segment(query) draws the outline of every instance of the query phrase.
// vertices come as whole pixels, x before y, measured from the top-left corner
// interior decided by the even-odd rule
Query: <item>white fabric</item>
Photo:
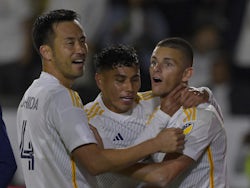
[[[113,112],[106,108],[103,102],[100,93],[94,101],[89,103],[84,107],[88,117],[89,123],[96,127],[101,137],[102,137],[105,148],[118,148],[125,147],[139,143],[153,137],[157,135],[161,129],[166,127],[170,120],[170,116],[166,115],[165,113],[158,109],[160,102],[159,98],[153,97],[151,92],[137,93],[140,98],[139,103],[135,103],[133,109],[129,112],[125,114],[118,114]],[[108,173],[96,177],[97,178],[99,187],[117,187],[131,186],[131,179],[114,174]],[[220,113],[220,109],[213,96],[212,92],[207,88],[203,88],[209,92],[211,103],[216,105]],[[151,120],[154,121],[157,119],[156,126],[149,126],[152,131],[144,131],[146,126]],[[152,156],[156,159],[161,160],[164,158],[165,154],[158,154]],[[145,136],[139,137],[139,136],[141,132]],[[134,185],[132,181],[132,185],[137,186],[137,181]]]
[[[158,134],[160,130],[166,127],[178,127],[184,130],[185,136],[185,144],[183,154],[191,158],[196,161],[192,167],[186,172],[176,179],[169,187],[187,188],[196,187],[206,188],[211,187],[228,187],[226,168],[226,134],[223,126],[223,122],[213,105],[203,104],[195,108],[186,109],[180,108],[169,120],[167,116],[163,119],[164,114],[160,111],[155,113],[155,116],[152,120],[149,125],[139,137],[136,142],[146,140]],[[166,155],[162,153],[154,154],[154,160],[157,162],[161,162]]]
[[[68,187],[95,187],[96,180],[87,171],[82,168],[80,169],[71,158],[71,152],[76,148],[82,145],[92,143],[96,143],[95,137],[88,127],[88,123],[81,100],[78,94],[72,90],[68,89],[61,85],[57,79],[51,75],[43,72],[39,79],[35,80],[26,92],[18,108],[17,115],[17,125],[18,143],[20,150],[21,161],[25,182],[27,188],[47,188],[51,187],[55,188]]]
[[[84,107],[88,117],[89,123],[96,127],[99,133],[102,138],[105,148],[118,148],[130,146],[132,145],[139,134],[144,130],[146,122],[150,115],[153,111],[155,106],[157,106],[159,103],[158,97],[153,99],[152,98],[151,92],[147,92],[143,93],[140,93],[140,99],[138,103],[135,103],[134,108],[130,112],[123,114],[114,113],[105,107],[100,93],[94,101],[89,103]],[[139,183],[129,178],[110,173],[107,173],[102,175],[97,176],[98,183],[98,187],[103,188],[107,187],[111,188],[134,187]]]

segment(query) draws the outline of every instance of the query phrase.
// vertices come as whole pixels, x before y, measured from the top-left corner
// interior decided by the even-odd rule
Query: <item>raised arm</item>
[[[172,91],[167,96],[161,97],[161,100],[160,109],[170,116],[172,116],[182,105],[184,109],[185,108],[189,108],[198,106],[199,104],[206,103],[210,103],[216,107],[218,109],[220,109],[218,104],[214,98],[212,92],[209,88],[205,87],[196,88],[194,87],[188,87],[185,83],[184,85],[183,83],[179,85]]]

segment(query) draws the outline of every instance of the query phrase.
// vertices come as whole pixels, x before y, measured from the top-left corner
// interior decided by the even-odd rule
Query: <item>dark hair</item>
[[[117,44],[119,45],[110,46],[106,48],[105,48],[99,53],[95,55],[94,60],[96,71],[96,72],[100,72],[104,70],[108,70],[116,68],[120,66],[125,66],[130,67],[134,65],[138,66],[139,68],[139,62],[138,57],[134,48],[133,47],[121,44]]]
[[[49,12],[43,14],[36,18],[36,19],[33,25],[32,36],[34,46],[38,53],[40,54],[39,49],[41,45],[46,44],[51,44],[52,42],[53,37],[54,33],[53,29],[53,25],[56,23],[67,21],[79,20],[80,19],[78,14],[75,12],[71,10],[60,9],[58,10],[53,10]]]
[[[187,41],[181,38],[175,37],[171,37],[173,38],[167,38],[160,41],[156,46],[172,48],[176,49],[182,52],[185,57],[186,61],[190,67],[191,66],[193,65],[193,58],[194,54],[193,53],[193,49],[190,43]]]

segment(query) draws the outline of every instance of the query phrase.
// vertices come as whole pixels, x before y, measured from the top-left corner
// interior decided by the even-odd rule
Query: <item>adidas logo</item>
[[[120,133],[119,132],[117,136],[114,136],[116,137],[112,140],[115,141],[124,140]]]

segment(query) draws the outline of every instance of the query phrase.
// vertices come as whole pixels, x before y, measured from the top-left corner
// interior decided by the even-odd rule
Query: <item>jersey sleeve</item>
[[[183,109],[173,116],[169,121],[167,128],[173,127],[182,129],[185,136],[185,143],[184,147],[183,154],[191,158],[196,161],[210,144],[212,140],[221,129],[221,122],[218,117],[216,111],[212,105],[208,105],[207,109],[203,108],[197,108]],[[155,162],[162,162],[167,154],[165,153],[156,153],[152,155]],[[208,108],[213,109],[208,111]]]
[[[62,139],[67,148],[71,152],[76,148],[82,145],[93,143],[97,143],[93,133],[90,129],[88,124],[88,120],[81,101],[79,95],[75,92],[69,90],[69,93],[65,92],[60,93],[49,103],[50,105],[48,113],[49,121],[52,121],[51,125],[55,125],[55,128]]]
[[[178,119],[176,126],[181,127],[182,127],[183,130],[185,135],[185,143],[184,147],[183,154],[191,158],[196,161],[201,155],[209,145],[216,135],[220,130],[221,129],[220,122],[214,112],[209,110],[194,108],[192,108],[192,112],[189,113],[188,117],[182,119],[182,118]],[[187,112],[184,111],[185,115],[184,117],[186,116]]]
[[[214,106],[214,107],[218,113],[221,119],[223,120],[223,118],[222,111],[220,106],[216,100],[211,90],[207,87],[201,87],[197,88],[199,91],[206,90],[209,95],[209,98],[208,103]]]

